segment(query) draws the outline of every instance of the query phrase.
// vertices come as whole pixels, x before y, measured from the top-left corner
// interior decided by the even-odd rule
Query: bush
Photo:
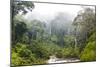
[[[70,47],[66,48],[63,48],[58,51],[56,55],[58,58],[74,58],[74,57],[78,58],[79,54],[79,49],[77,47],[77,49]]]
[[[34,55],[31,51],[31,49],[30,51],[27,47],[27,45],[21,43],[17,43],[15,47],[16,48],[12,48],[12,66],[26,65],[29,65],[36,61],[35,53]]]
[[[80,57],[81,61],[95,61],[96,59],[96,51],[95,47],[96,49],[95,45],[95,41],[91,42],[89,42],[82,53]]]
[[[26,58],[30,57],[31,53],[32,52],[28,49],[24,49],[20,51],[19,54],[20,57],[25,57]]]
[[[22,59],[19,57],[18,58],[18,53],[15,53],[13,50],[12,52],[12,57],[11,62],[12,60],[12,66],[21,64],[20,60]]]
[[[80,56],[80,60],[83,61],[95,61],[96,59],[96,45],[95,36],[95,32],[93,35],[92,34],[88,40],[88,44],[87,42],[85,49],[84,47],[84,52],[83,50]]]
[[[75,41],[75,37],[74,36],[66,35],[64,36],[64,40],[65,46],[63,47],[73,47],[74,48]]]

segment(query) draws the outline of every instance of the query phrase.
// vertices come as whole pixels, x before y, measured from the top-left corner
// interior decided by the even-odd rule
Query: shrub
[[[95,36],[95,32],[93,35],[92,34],[88,40],[88,44],[87,42],[86,46],[82,52],[80,56],[81,61],[95,61],[96,59],[96,45]]]
[[[96,51],[95,47],[96,49],[95,45],[95,41],[91,42],[89,42],[82,53],[80,57],[81,61],[95,61],[96,59]]]
[[[60,58],[70,58],[77,57],[78,59],[79,53],[79,49],[77,47],[77,49],[70,47],[66,48],[63,48],[59,50],[58,51],[56,54],[57,57]]]

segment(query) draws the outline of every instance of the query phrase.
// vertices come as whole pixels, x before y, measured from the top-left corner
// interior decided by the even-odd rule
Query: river
[[[79,62],[80,60],[75,58],[71,58],[65,59],[58,58],[54,56],[50,56],[50,58],[47,62],[48,64],[61,63],[68,63],[75,62]]]

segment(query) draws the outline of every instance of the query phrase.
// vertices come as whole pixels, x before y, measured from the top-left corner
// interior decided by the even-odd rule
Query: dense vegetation
[[[49,27],[48,28],[46,23],[39,20],[34,20],[30,21],[26,20],[23,16],[28,12],[20,5],[27,5],[26,8],[33,8],[34,4],[30,2],[17,2],[17,6],[16,4],[13,9],[16,8],[20,8],[13,11],[15,12],[13,15],[12,22],[13,26],[12,33],[12,47],[11,56],[12,66],[19,65],[27,65],[40,64],[44,64],[48,63],[46,62],[49,58],[50,56],[54,55],[59,58],[77,58],[81,60],[82,61],[95,61],[96,59],[96,23],[95,12],[94,10],[89,8],[85,8],[81,11],[79,11],[79,13],[75,18],[73,21],[73,22],[66,20],[65,15],[67,14],[60,13],[62,14],[58,14],[56,18],[52,20]],[[19,14],[20,11],[24,12],[21,14]],[[65,21],[62,21],[63,20]]]
[[[87,43],[84,49],[81,53],[80,59],[82,60],[80,61],[95,61],[96,59],[96,43],[95,38],[96,36],[94,32],[89,38]]]

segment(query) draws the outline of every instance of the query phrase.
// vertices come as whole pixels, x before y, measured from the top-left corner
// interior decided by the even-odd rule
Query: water
[[[75,62],[79,62],[80,60],[75,58],[65,59],[56,58],[55,56],[50,56],[50,59],[46,62],[50,64],[53,63],[64,63]]]

